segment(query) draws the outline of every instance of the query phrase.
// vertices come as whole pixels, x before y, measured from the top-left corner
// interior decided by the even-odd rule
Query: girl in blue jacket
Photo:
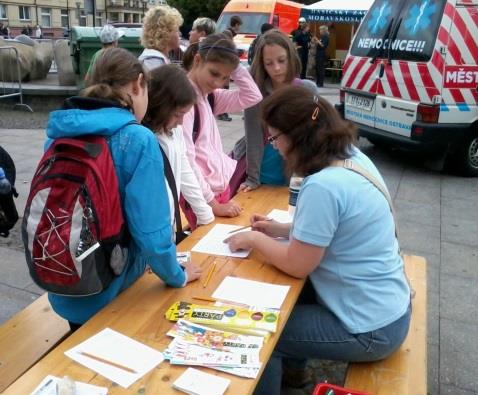
[[[73,97],[67,100],[62,110],[51,112],[47,127],[47,134],[50,139],[83,135],[102,135],[107,137],[118,180],[124,215],[131,237],[126,265],[122,273],[114,279],[107,289],[98,294],[85,297],[72,297],[49,294],[50,303],[55,311],[70,322],[70,326],[75,329],[86,321],[115,298],[118,294],[127,288],[143,274],[148,263],[154,273],[170,286],[181,287],[200,276],[200,270],[190,263],[183,271],[176,258],[176,249],[173,237],[167,192],[164,177],[157,176],[164,173],[162,158],[156,138],[150,130],[140,124],[146,112],[148,101],[147,84],[142,66],[135,56],[128,51],[120,48],[113,48],[104,51],[98,58],[87,82],[88,86],[79,97]]]

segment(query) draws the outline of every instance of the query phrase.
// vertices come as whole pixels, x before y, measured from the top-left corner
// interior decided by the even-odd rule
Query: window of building
[[[103,26],[103,17],[102,12],[96,12],[96,26]]]
[[[87,16],[84,10],[81,10],[80,19],[80,26],[87,26]]]
[[[7,12],[6,5],[0,4],[0,19],[7,19]]]
[[[23,21],[24,20],[30,20],[30,7],[26,6],[19,6],[19,19]]]
[[[133,14],[133,23],[140,23],[140,14]]]
[[[44,27],[51,27],[51,8],[41,8],[41,26]]]
[[[61,26],[64,27],[69,27],[69,17],[68,10],[66,9],[61,9]]]
[[[111,12],[110,14],[109,12],[110,21],[113,22],[119,22],[119,13],[115,12]]]

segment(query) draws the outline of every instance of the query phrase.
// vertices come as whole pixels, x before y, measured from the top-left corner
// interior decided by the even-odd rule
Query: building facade
[[[142,23],[142,18],[149,7],[159,4],[166,4],[166,0],[0,0],[0,29],[3,25],[3,32],[8,31],[11,38],[23,33],[36,38],[36,27],[41,26],[42,38],[57,38],[64,37],[72,26],[102,26],[107,23]]]

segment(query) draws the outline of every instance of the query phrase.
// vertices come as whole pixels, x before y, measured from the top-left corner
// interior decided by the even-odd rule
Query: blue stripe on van
[[[458,106],[459,111],[466,112],[467,112],[471,111],[469,106],[465,103],[457,103],[457,108]]]
[[[440,111],[443,112],[449,112],[450,110],[448,106],[446,104],[442,103],[440,105]]]

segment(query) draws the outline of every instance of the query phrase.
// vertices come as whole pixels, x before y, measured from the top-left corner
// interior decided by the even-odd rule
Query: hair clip
[[[318,105],[319,103],[319,97],[316,95],[314,95],[313,99],[314,103]]]
[[[311,117],[314,121],[316,120],[318,116],[320,111],[319,106],[318,105],[314,110]]]

